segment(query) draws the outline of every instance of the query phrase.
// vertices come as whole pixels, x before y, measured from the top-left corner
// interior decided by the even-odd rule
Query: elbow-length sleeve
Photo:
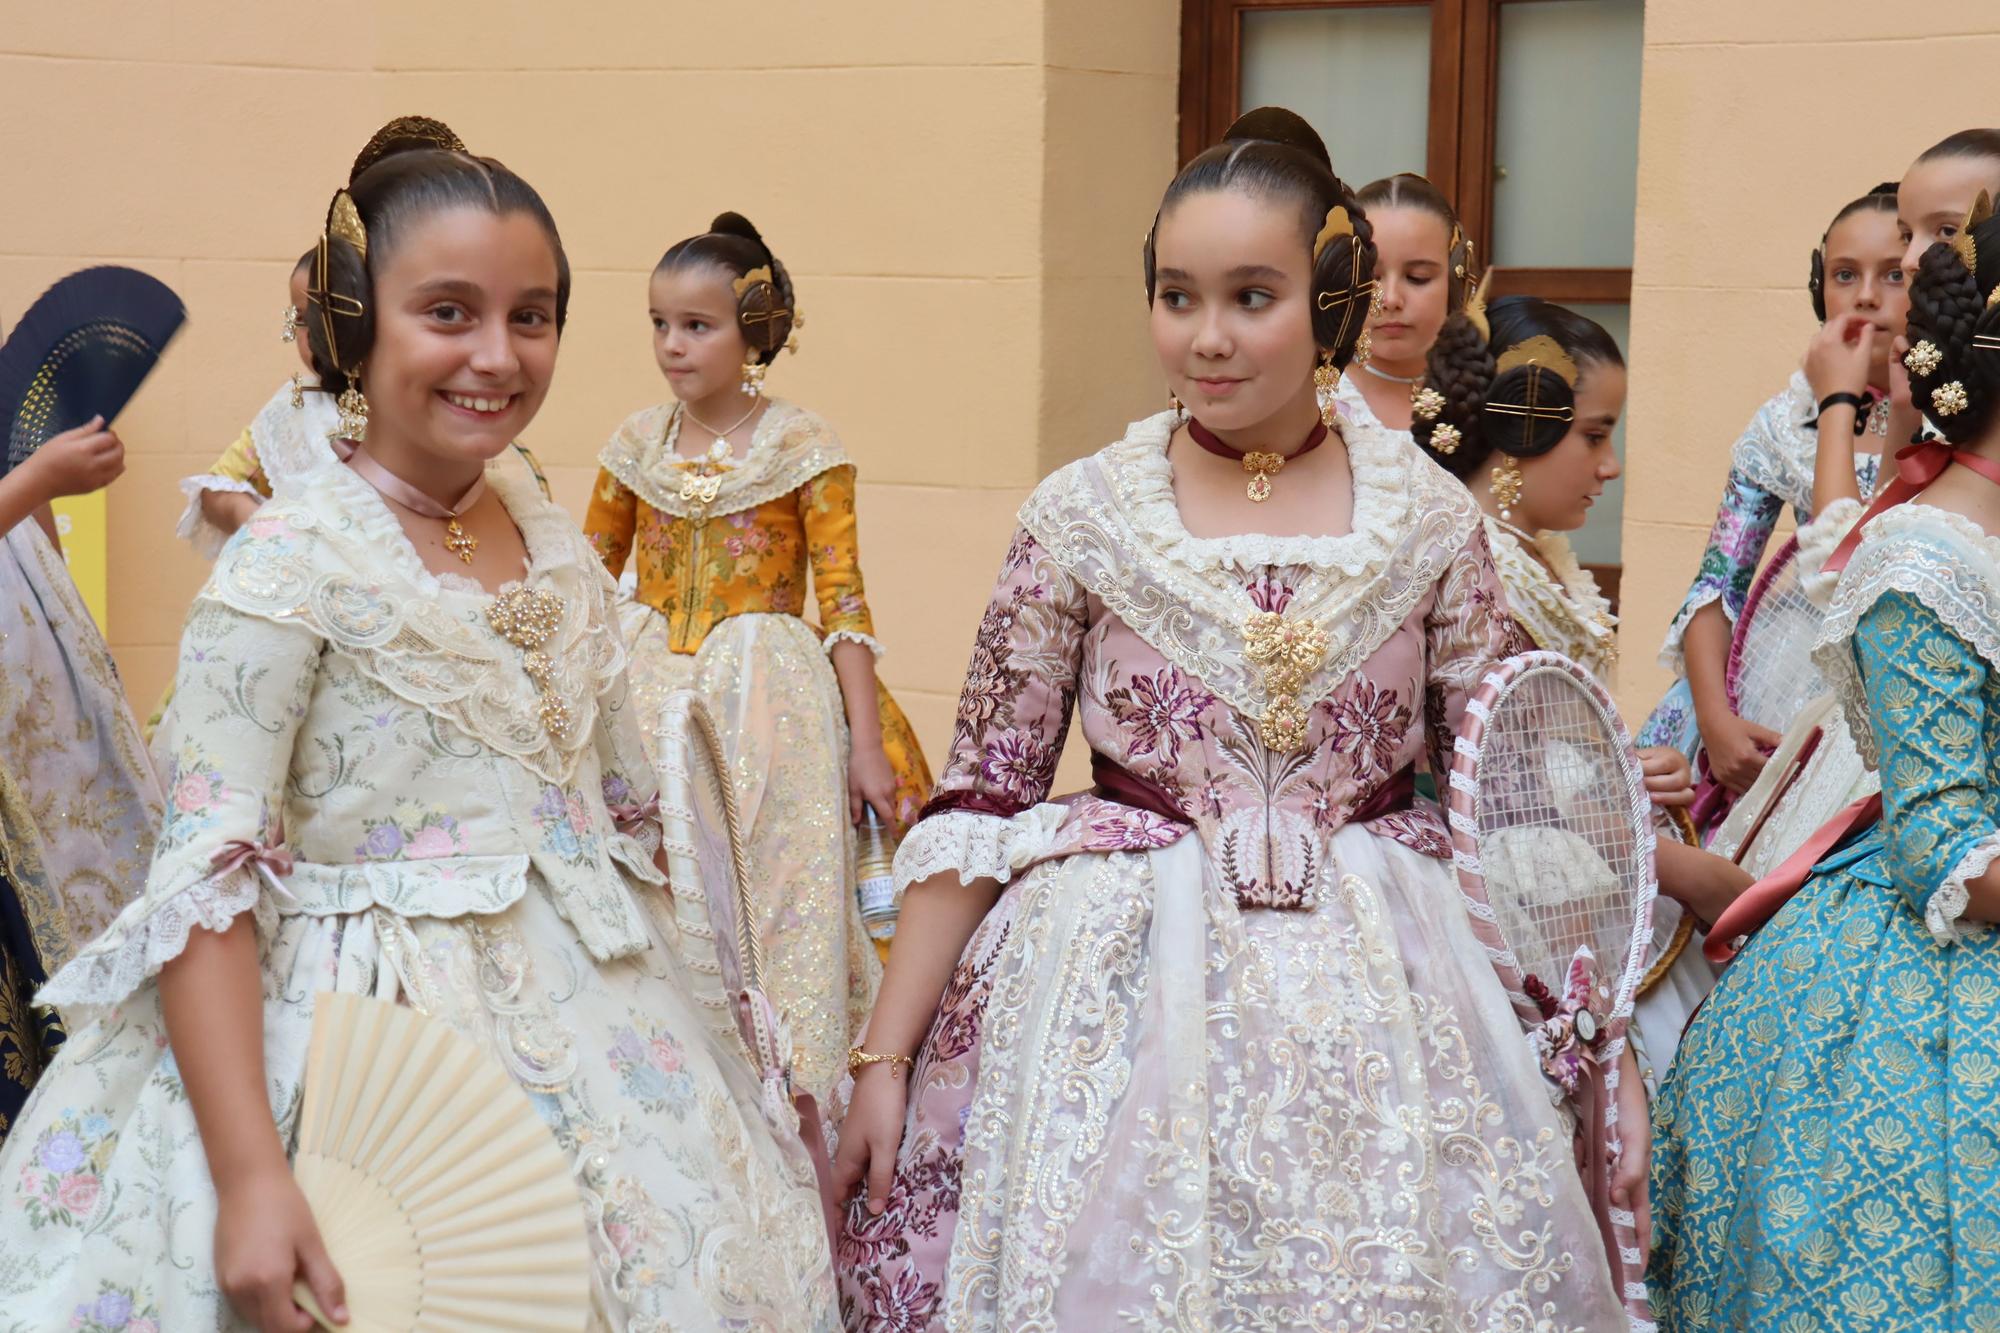
[[[842,641],[859,642],[880,658],[884,650],[874,635],[872,620],[866,601],[860,565],[855,498],[856,471],[852,465],[841,465],[822,472],[797,490],[797,503],[805,534],[820,623],[827,649]]]
[[[1987,812],[1986,795],[1992,781],[1984,740],[1984,689],[1990,669],[1980,655],[1915,594],[1890,590],[1859,618],[1853,643],[1878,747],[1888,876],[1941,944],[1955,941],[1964,930],[1957,923],[1967,907],[1969,881],[1978,878],[2000,854],[2000,835]]]
[[[209,522],[201,507],[203,496],[210,492],[246,494],[267,501],[273,494],[257,451],[252,430],[246,427],[239,436],[216,460],[206,472],[182,479],[179,486],[187,502],[176,528],[176,536],[191,543],[203,557],[214,560],[228,536]]]
[[[1425,699],[1429,760],[1433,774],[1450,772],[1453,742],[1468,699],[1486,672],[1498,661],[1535,646],[1509,610],[1483,525],[1475,525],[1468,541],[1442,580],[1424,621],[1426,653]]]
[[[600,468],[582,528],[593,550],[614,580],[621,576],[630,555],[637,522],[638,496],[607,470]]]
[[[952,744],[933,798],[898,851],[895,870],[899,888],[950,869],[965,885],[983,877],[1004,881],[1039,848],[1059,820],[1046,818],[1040,806],[1050,793],[1076,697],[1088,611],[1084,589],[1026,530],[1019,530],[1010,545],[995,590],[980,623],[960,700]]]
[[[196,601],[184,631],[168,733],[177,739],[164,778],[166,813],[143,894],[51,980],[41,995],[43,1003],[100,1005],[119,1002],[185,949],[191,928],[225,931],[239,914],[253,910],[266,931],[275,924],[275,895],[285,894],[270,865],[283,844],[283,795],[296,737],[314,687],[322,641],[304,625],[250,615],[205,594]]]
[[[1731,468],[1695,581],[1669,629],[1658,661],[1677,675],[1685,675],[1684,638],[1688,624],[1701,608],[1717,601],[1732,625],[1743,609],[1759,563],[1785,504],[1782,498],[1754,482],[1740,464]]]

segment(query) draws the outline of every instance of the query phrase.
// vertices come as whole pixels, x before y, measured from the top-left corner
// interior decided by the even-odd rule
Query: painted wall
[[[775,366],[769,387],[828,415],[860,464],[864,564],[879,631],[891,650],[883,668],[935,756],[942,754],[970,641],[1020,500],[1047,469],[1101,445],[1164,398],[1145,337],[1137,246],[1173,166],[1179,9],[1172,0],[934,6],[921,0],[723,5],[682,0],[605,0],[581,9],[515,0],[351,0],[333,10],[208,0],[0,0],[0,321],[9,321],[54,277],[90,262],[128,262],[170,282],[190,306],[189,330],[122,422],[130,470],[109,492],[109,614],[112,645],[142,712],[170,679],[181,620],[204,569],[172,535],[180,477],[206,467],[296,365],[276,336],[286,276],[366,136],[395,113],[435,114],[538,186],[562,227],[577,283],[556,385],[530,436],[561,500],[581,517],[601,442],[629,411],[667,396],[649,352],[644,279],[663,248],[728,207],[752,217],[795,275],[806,320],[801,353]]]
[[[1897,178],[1918,152],[1958,128],[1999,123],[1990,93],[1990,72],[2000,58],[2000,11],[1979,0],[1935,0],[1905,7],[1857,0],[1648,0],[1642,92],[1627,483],[1624,509],[1621,704],[1636,723],[1671,681],[1652,660],[1695,572],[1736,439],[1752,414],[1795,368],[1815,327],[1805,290],[1809,255],[1837,207],[1880,181]]]

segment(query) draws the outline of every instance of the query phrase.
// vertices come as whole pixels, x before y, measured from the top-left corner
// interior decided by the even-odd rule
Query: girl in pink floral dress
[[[836,1255],[849,1329],[1624,1328],[1562,1119],[1458,900],[1443,822],[1409,793],[1420,755],[1440,767],[1467,694],[1489,662],[1516,646],[1478,513],[1463,487],[1387,432],[1344,441],[1329,399],[1368,316],[1375,261],[1367,225],[1312,132],[1290,112],[1254,111],[1174,180],[1146,248],[1152,331],[1176,406],[1044,481],[1026,505],[978,633],[941,789],[897,857],[908,890],[895,949],[862,1045],[835,1168],[850,1201]],[[1060,804],[1046,799],[1073,709],[1092,751],[1095,790]]]

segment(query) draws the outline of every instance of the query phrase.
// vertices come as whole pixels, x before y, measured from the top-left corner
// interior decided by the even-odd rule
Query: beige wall
[[[2000,123],[1991,94],[1991,72],[2000,61],[2000,11],[1984,0],[1895,5],[1869,0],[1648,0],[1640,144],[1627,487],[1624,509],[1621,704],[1636,723],[1671,681],[1651,660],[1695,572],[1727,468],[1728,450],[1757,406],[1784,384],[1815,326],[1803,288],[1809,253],[1836,208],[1881,180],[1897,178],[1916,154],[1957,128]]]
[[[275,336],[286,277],[358,146],[388,116],[415,111],[447,119],[475,150],[502,158],[542,190],[562,228],[577,280],[556,386],[530,437],[564,503],[581,516],[600,442],[629,410],[664,397],[644,323],[644,279],[662,249],[728,207],[750,215],[794,272],[807,318],[801,355],[778,363],[770,387],[828,415],[860,463],[865,570],[888,657],[884,669],[936,757],[942,751],[970,639],[1019,500],[1049,467],[1101,445],[1162,397],[1145,338],[1137,249],[1173,163],[1179,13],[1173,0],[1022,1],[942,6],[920,0],[770,0],[758,5],[620,0],[573,7],[517,0],[351,0],[332,9],[208,0],[0,0],[0,321],[9,321],[53,278],[85,263],[119,260],[153,272],[182,292],[192,316],[185,336],[119,426],[131,450],[129,473],[110,490],[110,636],[135,701],[148,705],[170,677],[181,618],[203,570],[172,534],[180,477],[206,466],[295,365]]]

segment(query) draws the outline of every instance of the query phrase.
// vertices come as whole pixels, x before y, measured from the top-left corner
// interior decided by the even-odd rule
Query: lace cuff
[[[1809,599],[1822,608],[1830,604],[1838,576],[1825,574],[1824,565],[1835,549],[1852,529],[1864,511],[1862,504],[1853,498],[1842,498],[1829,505],[1827,510],[1798,530],[1799,548],[1797,558],[1801,584]]]
[[[1734,617],[1720,586],[1706,585],[1694,589],[1670,625],[1656,663],[1679,678],[1685,675],[1684,635],[1695,614],[1708,604],[1719,603],[1726,619],[1733,627]]]
[[[214,560],[229,536],[208,520],[201,507],[201,496],[207,492],[237,493],[250,495],[262,504],[263,496],[252,484],[211,473],[183,478],[178,485],[188,502],[176,526],[176,538],[189,541],[203,559]]]
[[[870,651],[878,663],[887,655],[884,646],[873,635],[853,630],[836,630],[827,634],[823,641],[823,646],[829,655],[836,643],[847,642],[859,643]]]
[[[198,927],[222,933],[245,911],[254,911],[260,935],[267,937],[277,928],[277,911],[255,866],[245,864],[205,878],[154,905],[138,902],[48,981],[36,997],[36,1003],[60,1008],[76,1005],[109,1006],[124,1000],[186,949],[191,929]]]
[[[1959,923],[1969,904],[1969,882],[1982,876],[1995,860],[2000,858],[2000,832],[1993,832],[1974,843],[1964,854],[1944,881],[1930,896],[1925,911],[1925,923],[1934,939],[1942,946],[1964,941],[1972,932]]]
[[[1018,872],[1050,854],[1067,811],[1064,806],[1044,803],[1010,817],[960,810],[945,811],[922,819],[901,842],[894,861],[894,878],[899,896],[911,885],[948,871],[955,871],[962,887],[982,878],[1005,884]]]

